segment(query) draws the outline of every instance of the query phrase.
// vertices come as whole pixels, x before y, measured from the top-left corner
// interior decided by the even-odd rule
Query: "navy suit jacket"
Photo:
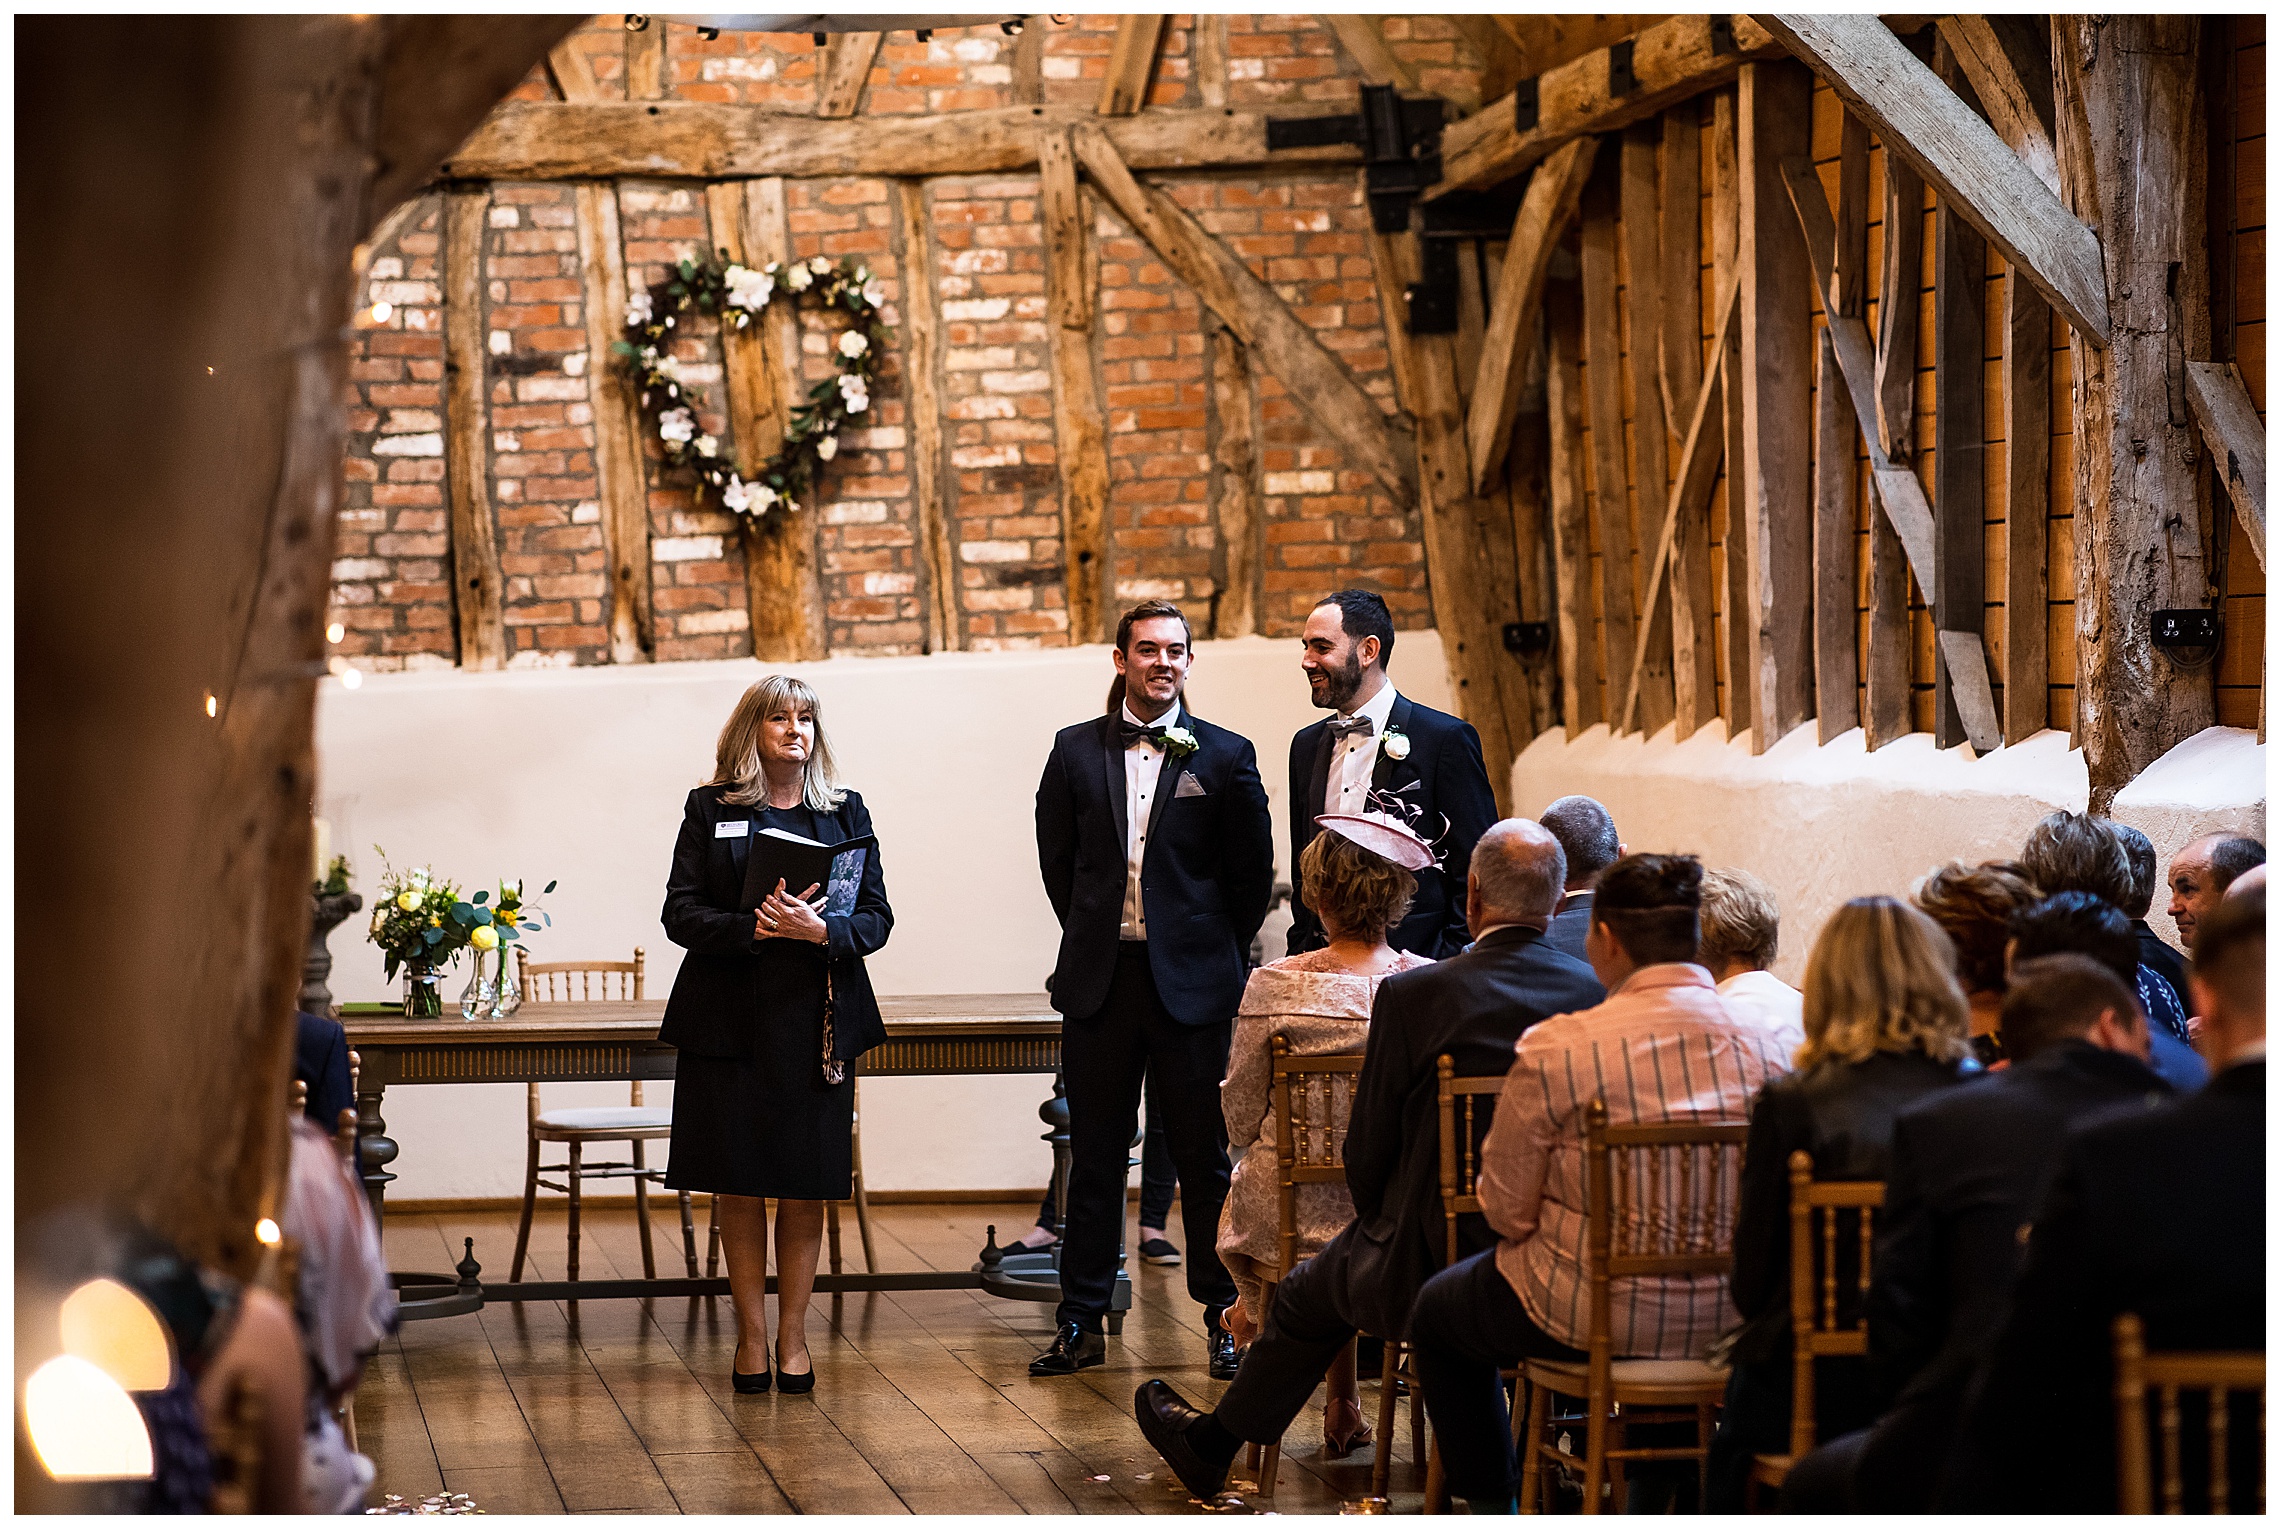
[[[1429,840],[1437,837],[1442,868],[1417,872],[1418,891],[1409,913],[1387,938],[1393,948],[1438,959],[1458,953],[1469,942],[1465,902],[1466,879],[1474,844],[1499,817],[1477,732],[1468,722],[1418,704],[1400,695],[1388,714],[1387,732],[1402,732],[1412,744],[1408,757],[1395,762],[1380,745],[1373,778],[1374,790],[1395,795],[1421,809],[1420,828]],[[1314,764],[1327,721],[1300,730],[1293,738],[1290,760],[1292,922],[1286,953],[1295,955],[1323,947],[1328,939],[1318,916],[1306,904],[1299,888],[1298,857],[1319,831],[1313,820],[1322,807],[1307,797]]]
[[[1165,1009],[1182,1024],[1203,1025],[1232,1020],[1248,977],[1248,947],[1265,917],[1273,891],[1272,825],[1251,742],[1196,717],[1183,708],[1178,722],[1197,738],[1197,751],[1162,763],[1142,861],[1142,887],[1151,971]],[[1104,1005],[1115,965],[1129,864],[1125,767],[1118,715],[1112,713],[1060,730],[1044,768],[1035,803],[1040,873],[1064,932],[1052,983],[1052,1003],[1069,1020],[1087,1019]]]

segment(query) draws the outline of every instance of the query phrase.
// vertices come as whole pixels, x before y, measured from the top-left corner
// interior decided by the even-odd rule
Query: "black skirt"
[[[852,1193],[853,1068],[844,1082],[827,1086],[820,1073],[820,1014],[815,1030],[792,1047],[772,1046],[764,1039],[755,1061],[680,1053],[675,1083],[672,1140],[666,1184],[676,1190],[804,1200],[846,1200]]]

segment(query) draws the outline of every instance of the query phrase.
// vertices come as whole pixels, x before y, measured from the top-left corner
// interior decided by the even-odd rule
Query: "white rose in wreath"
[[[838,447],[835,435],[826,434],[819,438],[816,445],[816,452],[820,460],[828,462],[835,458]]]
[[[883,304],[883,286],[877,277],[870,277],[862,283],[859,294],[867,305],[875,309]]]
[[[749,508],[751,499],[751,486],[746,484],[736,475],[732,473],[727,484],[721,490],[722,505],[733,513],[742,514]]]
[[[1389,729],[1383,736],[1381,747],[1387,758],[1397,762],[1407,759],[1411,751],[1411,742],[1404,732]]]
[[[870,401],[864,380],[859,376],[850,374],[841,376],[837,381],[846,411],[851,414],[865,412]]]
[[[749,502],[754,515],[765,515],[779,502],[780,497],[774,489],[765,484],[757,483],[746,486],[749,490]]]
[[[646,289],[631,295],[626,306],[627,322],[628,326],[643,326],[651,322],[653,315],[651,296]]]
[[[821,255],[812,258],[808,264],[815,275],[826,275],[832,270],[832,263],[828,257]]]
[[[717,439],[710,435],[705,435],[698,438],[695,443],[695,448],[701,456],[709,458],[717,455]]]
[[[849,330],[841,335],[837,344],[837,349],[842,356],[849,359],[859,358],[868,352],[870,344],[867,338],[861,331]]]
[[[753,270],[739,265],[731,265],[726,272],[726,301],[732,306],[754,312],[763,309],[771,299],[774,286],[774,277],[765,272]]]
[[[692,440],[696,433],[695,422],[691,411],[685,407],[668,411],[660,415],[658,429],[661,439],[672,444],[685,444]]]
[[[813,274],[803,265],[795,264],[785,272],[784,281],[787,288],[794,292],[806,291],[813,283]]]

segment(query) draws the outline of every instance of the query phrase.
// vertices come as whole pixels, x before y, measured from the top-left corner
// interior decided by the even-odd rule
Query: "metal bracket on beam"
[[[1526,133],[1535,129],[1539,121],[1539,77],[1531,76],[1517,82],[1512,93],[1515,106],[1515,125],[1517,132]]]
[[[1302,118],[1270,118],[1266,125],[1268,150],[1354,144],[1363,150],[1367,194],[1374,228],[1381,234],[1407,231],[1411,205],[1419,194],[1442,178],[1440,139],[1447,103],[1434,96],[1403,97],[1394,85],[1362,86],[1360,114]]]
[[[1611,45],[1608,50],[1609,77],[1608,92],[1611,99],[1619,99],[1633,92],[1639,84],[1633,66],[1634,42],[1630,39],[1624,39]]]
[[[1708,17],[1711,53],[1715,56],[1732,56],[1738,49],[1731,16],[1714,14]]]

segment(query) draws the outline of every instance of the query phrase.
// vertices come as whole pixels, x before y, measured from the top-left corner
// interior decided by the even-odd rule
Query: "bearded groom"
[[[1070,1160],[1055,1341],[1029,1366],[1032,1376],[1064,1375],[1105,1363],[1104,1331],[1125,1220],[1128,1161],[1144,1080],[1177,1172],[1188,1251],[1188,1292],[1204,1307],[1210,1372],[1228,1379],[1236,1368],[1233,1342],[1218,1321],[1237,1293],[1216,1252],[1218,1224],[1230,1177],[1219,1098],[1235,1016],[1248,975],[1248,948],[1267,912],[1273,885],[1272,831],[1252,744],[1185,711],[1181,698],[1192,655],[1192,631],[1177,605],[1147,600],[1124,614],[1118,628],[1108,713],[1058,732],[1037,792],[1036,819],[1041,875],[1064,932],[1050,994],[1063,1020],[1062,1055],[1069,1118]]]

